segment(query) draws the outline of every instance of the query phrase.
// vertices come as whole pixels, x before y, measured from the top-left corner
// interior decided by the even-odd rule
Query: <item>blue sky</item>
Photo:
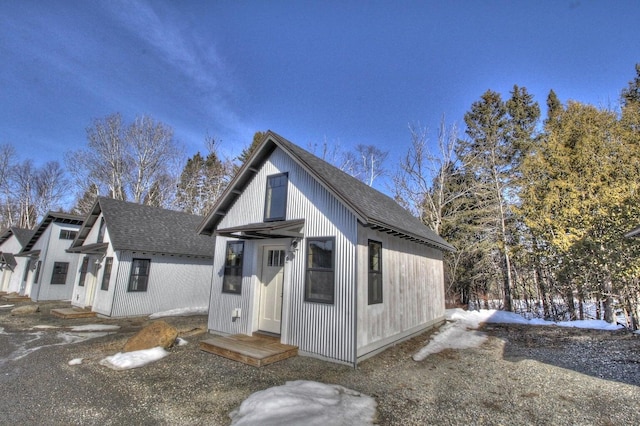
[[[570,98],[600,106],[617,107],[620,90],[635,76],[634,64],[640,61],[640,1],[237,1],[59,1],[3,0],[0,9],[0,143],[12,143],[23,159],[32,158],[38,163],[64,159],[64,153],[86,144],[86,129],[93,120],[119,111],[128,120],[145,113],[173,127],[177,139],[185,145],[188,156],[203,150],[206,133],[222,140],[223,155],[235,156],[250,142],[255,131],[271,129],[303,147],[326,141],[347,150],[358,144],[371,144],[390,152],[387,168],[392,169],[409,145],[408,123],[419,123],[432,129],[432,141],[441,117],[462,127],[464,113],[488,88],[507,96],[514,83],[529,88],[545,112],[548,91],[553,88],[564,103]]]

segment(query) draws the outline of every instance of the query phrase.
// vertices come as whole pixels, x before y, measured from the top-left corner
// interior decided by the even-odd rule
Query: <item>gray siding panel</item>
[[[359,254],[358,270],[360,279],[358,285],[360,296],[358,300],[358,357],[362,356],[422,329],[444,318],[444,285],[442,251],[433,248],[369,229],[360,226],[358,250]],[[381,242],[383,249],[383,304],[368,305],[368,239]]]
[[[283,320],[282,341],[299,347],[300,351],[349,363],[354,362],[354,320],[355,298],[354,294],[357,223],[355,216],[328,191],[310,176],[306,171],[280,150],[276,149],[221,221],[219,228],[224,228],[263,221],[266,177],[271,174],[289,172],[287,208],[287,219],[305,218],[304,237],[335,237],[335,303],[331,305],[304,302],[305,260],[306,241],[300,242],[297,250],[285,266],[285,280],[283,292]],[[217,237],[209,326],[212,331],[250,334],[255,331],[253,318],[257,311],[255,290],[259,284],[259,258],[260,254],[259,241],[246,241],[243,287],[242,295],[221,294],[225,250],[227,238]],[[242,308],[242,316],[234,321],[231,315],[234,308]],[[291,240],[285,239],[287,245]]]
[[[52,222],[45,233],[39,238],[37,245],[42,240],[43,246],[39,247],[41,251],[40,258],[42,262],[39,279],[39,284],[32,284],[31,296],[34,301],[57,300],[70,300],[72,295],[74,285],[78,266],[79,255],[74,253],[67,253],[66,251],[70,246],[72,241],[58,238],[62,229],[66,230],[77,231],[80,227],[79,225],[65,224]],[[65,284],[51,284],[54,262],[66,262],[69,264]]]
[[[211,260],[191,257],[140,253],[126,251],[119,252],[118,261],[114,263],[112,274],[117,274],[113,304],[111,313],[112,317],[138,316],[182,308],[206,308],[209,297],[211,276]],[[141,292],[127,292],[133,258],[151,259],[150,272],[147,291]]]

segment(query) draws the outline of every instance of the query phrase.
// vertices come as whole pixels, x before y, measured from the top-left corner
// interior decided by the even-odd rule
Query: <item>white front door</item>
[[[86,284],[85,291],[85,307],[89,308],[93,306],[94,302],[95,293],[97,282],[97,270],[98,270],[95,259],[91,258],[89,261],[85,284]]]
[[[258,326],[259,330],[277,334],[281,334],[282,296],[286,248],[282,246],[267,246],[263,248],[263,257],[261,277],[260,303],[259,322]]]

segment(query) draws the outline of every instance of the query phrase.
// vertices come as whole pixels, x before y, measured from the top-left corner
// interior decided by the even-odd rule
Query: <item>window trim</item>
[[[242,286],[244,259],[244,253],[245,245],[243,240],[232,240],[226,242],[225,251],[223,274],[222,293],[231,294],[242,294]],[[239,265],[229,265],[229,250],[232,245],[237,245],[241,246],[240,254],[241,254]],[[240,276],[240,282],[237,289],[231,289],[230,284],[227,277],[231,277],[232,276]],[[238,271],[239,269],[240,275],[235,275],[229,274],[228,271]]]
[[[146,292],[148,289],[148,285],[150,273],[151,259],[147,258],[133,258],[131,262],[131,266],[128,285],[127,292]],[[138,274],[134,274],[135,269],[134,266],[136,262],[142,262],[142,261],[146,262],[147,266],[146,270],[147,274],[145,275]],[[138,285],[135,289],[132,286],[134,280],[134,276],[137,277],[145,277],[144,284],[144,288],[139,288],[139,282],[137,283]]]
[[[51,285],[66,285],[67,275],[68,277],[69,266],[70,262],[54,262],[54,264],[52,269],[51,282],[50,280]],[[56,268],[57,266],[61,266],[64,265],[64,273],[56,273]],[[64,279],[60,282],[58,282],[60,277],[64,277]],[[59,278],[57,279],[53,280],[55,279],[53,278]]]
[[[106,225],[104,217],[104,215],[101,219],[100,224],[98,229],[98,233],[96,241],[96,243],[103,243],[106,231]]]
[[[109,289],[109,285],[111,276],[113,261],[113,257],[106,257],[100,289],[104,291],[108,291]]]
[[[289,180],[288,177],[288,172],[287,172],[268,175],[266,179],[265,190],[264,215],[263,214],[264,222],[268,222],[281,221],[286,219],[287,209],[288,187]],[[284,198],[283,215],[275,217],[268,217],[267,214],[274,210],[271,208],[272,204],[268,204],[269,198],[269,192],[270,188],[269,184],[271,180],[279,177],[285,177],[286,181],[284,188]]]
[[[60,229],[59,238],[59,239],[64,240],[73,240],[77,237],[78,231],[66,229]]]
[[[336,273],[335,262],[336,254],[336,237],[312,237],[306,239],[305,266],[304,298],[305,302],[319,303],[332,305],[335,304],[335,295]],[[330,272],[332,280],[331,285],[332,291],[330,300],[326,299],[315,298],[310,296],[310,286],[309,273],[314,271],[319,272]],[[332,241],[331,268],[316,267],[312,267],[309,265],[310,259],[310,244],[315,241],[319,241],[323,242]]]
[[[369,239],[367,245],[367,267],[368,273],[367,277],[368,285],[368,305],[380,304],[383,303],[383,249],[382,242]],[[376,270],[371,268],[372,252],[371,248],[372,244],[379,247],[378,269]],[[372,276],[377,275],[379,288],[377,293],[379,297],[373,297],[377,292],[372,291],[376,282],[372,281]]]
[[[85,286],[86,277],[89,267],[89,256],[85,256],[82,260],[81,266],[80,269],[80,275],[78,283],[78,286],[83,287]]]

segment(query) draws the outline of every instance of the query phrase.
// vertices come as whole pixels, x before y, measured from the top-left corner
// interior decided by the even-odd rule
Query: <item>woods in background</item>
[[[626,315],[628,324],[637,330],[640,301],[640,241],[623,237],[625,233],[640,224],[640,63],[635,76],[621,92],[619,109],[611,110],[570,100],[563,104],[552,89],[548,94],[544,119],[538,104],[525,87],[514,86],[505,100],[500,93],[488,90],[464,114],[464,132],[459,136],[457,126],[440,122],[436,141],[429,141],[427,129],[416,125],[409,128],[410,146],[398,165],[389,170],[385,163],[388,153],[370,145],[358,144],[353,151],[343,151],[325,142],[315,154],[371,186],[382,176],[388,177],[388,192],[401,204],[458,249],[455,253],[445,253],[445,285],[449,304],[528,311],[549,318],[586,319],[590,315],[613,322],[617,312]],[[265,134],[259,131],[236,159],[221,158],[218,141],[208,135],[204,141],[206,151],[187,158],[169,126],[143,115],[127,124],[119,113],[95,120],[87,130],[87,146],[66,154],[66,170],[56,161],[37,166],[30,160],[18,162],[14,147],[0,144],[0,228],[11,226],[32,229],[48,210],[62,210],[70,194],[76,194],[70,213],[84,215],[98,195],[206,215],[239,168],[251,155]],[[596,309],[588,313],[587,302]]]

